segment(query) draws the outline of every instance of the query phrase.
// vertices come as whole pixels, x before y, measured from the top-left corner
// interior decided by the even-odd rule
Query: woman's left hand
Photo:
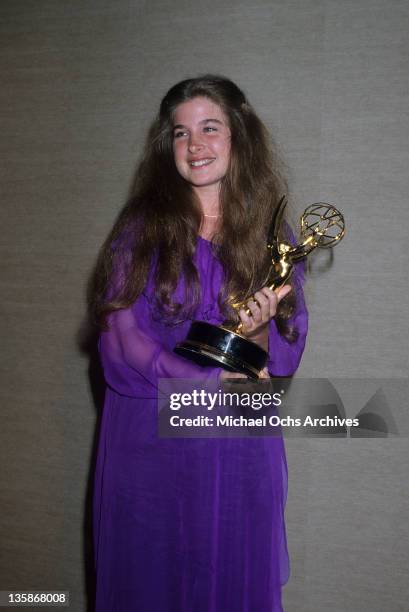
[[[254,297],[257,302],[253,300],[249,300],[247,304],[251,314],[247,314],[242,308],[239,312],[240,319],[243,325],[241,331],[242,334],[260,346],[267,351],[268,349],[269,325],[271,319],[275,316],[279,302],[291,291],[291,285],[285,285],[280,288],[273,291],[269,288],[265,287],[255,293]]]

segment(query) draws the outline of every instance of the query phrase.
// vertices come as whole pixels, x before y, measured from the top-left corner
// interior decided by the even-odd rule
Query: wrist
[[[264,328],[256,333],[248,335],[248,339],[255,343],[259,346],[264,350],[268,352],[269,346],[269,328],[267,324],[263,327]]]

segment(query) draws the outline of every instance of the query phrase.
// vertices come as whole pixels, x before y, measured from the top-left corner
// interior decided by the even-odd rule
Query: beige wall
[[[276,136],[292,172],[292,186],[298,214],[307,203],[326,198],[338,204],[345,214],[349,233],[337,251],[331,272],[312,276],[307,290],[311,314],[310,336],[299,376],[386,379],[407,377],[408,349],[407,230],[409,221],[407,172],[408,164],[408,3],[400,0],[285,0],[237,1],[101,1],[5,0],[0,4],[1,236],[2,342],[0,524],[1,552],[0,589],[70,589],[74,610],[84,610],[84,513],[97,411],[89,376],[90,356],[78,348],[78,332],[85,314],[85,287],[98,250],[126,196],[145,132],[164,90],[179,79],[209,71],[225,74],[240,84]],[[286,611],[403,612],[408,601],[408,559],[407,438],[381,440],[289,441],[290,492],[287,518],[294,575],[286,589]]]

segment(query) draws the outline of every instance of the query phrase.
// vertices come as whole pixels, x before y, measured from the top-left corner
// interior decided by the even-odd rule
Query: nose
[[[199,135],[191,134],[188,145],[189,152],[194,153],[199,151],[203,148],[203,144],[198,136]]]

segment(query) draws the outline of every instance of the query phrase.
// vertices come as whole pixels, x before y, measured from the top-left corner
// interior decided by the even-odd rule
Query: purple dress
[[[190,321],[170,327],[156,317],[150,305],[153,288],[151,276],[144,292],[131,307],[110,315],[110,331],[100,333],[99,349],[107,386],[101,427],[94,487],[94,536],[97,588],[95,612],[282,612],[281,588],[289,578],[289,565],[284,518],[287,489],[287,468],[283,439],[279,437],[237,438],[157,438],[157,381],[161,378],[194,378],[206,380],[220,376],[220,368],[201,367],[173,354],[173,346],[186,336]],[[289,344],[278,332],[273,319],[270,329],[268,369],[272,375],[291,375],[297,369],[304,347],[307,330],[307,314],[302,293],[303,269],[298,263],[295,275],[297,307],[292,320],[300,334],[297,343]],[[217,324],[223,322],[216,301],[222,278],[222,270],[209,242],[199,237],[195,256],[203,297],[194,318]],[[183,297],[183,284],[181,280],[175,294]]]

